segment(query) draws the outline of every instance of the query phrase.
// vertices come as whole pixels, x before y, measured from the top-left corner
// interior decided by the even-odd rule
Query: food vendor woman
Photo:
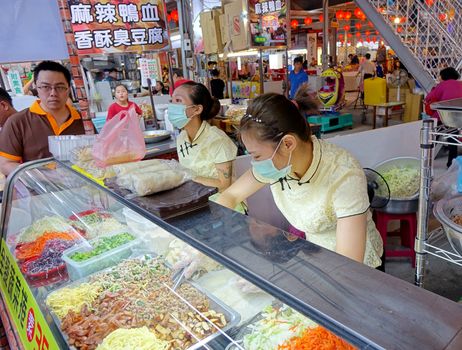
[[[383,243],[370,214],[366,178],[358,161],[344,149],[311,136],[309,126],[295,105],[284,96],[277,94],[265,94],[253,100],[241,122],[240,129],[241,139],[252,158],[252,167],[224,192],[220,195],[217,202],[230,208],[241,202],[266,185],[270,186],[275,203],[292,226],[305,233],[307,240],[374,268],[380,266],[383,252]]]
[[[192,82],[186,82],[174,90],[172,101],[168,107],[168,118],[174,127],[182,130],[177,139],[177,151],[180,164],[192,171],[196,182],[209,186],[217,187],[220,192],[231,186],[232,164],[237,154],[237,145],[221,130],[207,122],[218,113],[220,106],[219,101],[213,98],[208,90],[203,84]]]

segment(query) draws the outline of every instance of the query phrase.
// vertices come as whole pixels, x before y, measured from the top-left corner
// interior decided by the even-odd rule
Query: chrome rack
[[[455,128],[450,128],[443,125],[435,128],[433,119],[423,120],[420,136],[421,161],[420,185],[418,218],[417,225],[417,234],[415,242],[416,263],[415,276],[415,284],[420,287],[423,287],[424,283],[425,265],[429,254],[454,264],[462,266],[462,256],[453,251],[449,251],[442,247],[447,241],[441,227],[429,233],[428,230],[428,223],[430,215],[430,194],[433,177],[433,158],[434,148],[436,144],[462,146],[462,141],[459,140],[459,129]]]

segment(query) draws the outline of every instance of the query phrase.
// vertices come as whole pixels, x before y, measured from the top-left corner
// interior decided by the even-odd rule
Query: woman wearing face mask
[[[206,87],[202,84],[191,82],[187,82],[175,89],[172,100],[168,107],[168,118],[172,125],[182,131],[177,139],[177,151],[180,164],[193,171],[195,175],[194,181],[208,186],[217,187],[220,192],[231,186],[232,164],[237,154],[237,147],[223,131],[214,126],[210,125],[207,121],[212,118],[218,113],[220,106],[218,100],[214,99]]]
[[[253,100],[241,122],[240,130],[241,138],[252,158],[252,167],[231,186],[219,196],[217,202],[230,208],[241,202],[266,185],[270,186],[276,204],[291,225],[305,233],[305,238],[314,243],[372,267],[380,267],[383,250],[382,241],[369,212],[369,202],[365,175],[358,161],[344,149],[311,136],[309,126],[295,105],[281,94],[265,94]]]

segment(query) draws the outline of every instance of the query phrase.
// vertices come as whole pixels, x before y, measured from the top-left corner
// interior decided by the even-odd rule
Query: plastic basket
[[[75,148],[81,146],[88,146],[93,145],[96,139],[96,135],[63,135],[59,136],[49,136],[48,138],[49,150],[57,160],[66,161],[70,159],[71,151]]]

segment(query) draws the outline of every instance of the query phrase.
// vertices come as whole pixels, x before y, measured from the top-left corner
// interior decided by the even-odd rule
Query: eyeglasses
[[[57,86],[43,85],[41,86],[37,86],[37,90],[38,89],[46,93],[50,93],[53,89],[58,93],[63,93],[67,91],[68,91],[69,88],[65,86]]]

